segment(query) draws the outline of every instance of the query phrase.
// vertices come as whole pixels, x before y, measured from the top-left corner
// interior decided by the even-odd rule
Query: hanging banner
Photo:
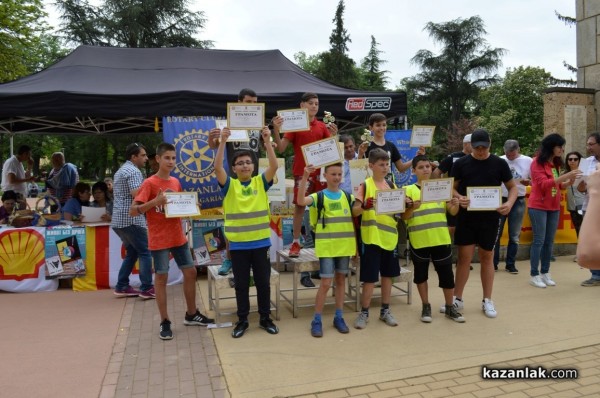
[[[396,146],[400,153],[402,163],[413,159],[416,155],[418,148],[410,146],[412,131],[410,130],[388,130],[385,135],[385,139],[391,142]],[[394,176],[394,182],[399,187],[415,183],[418,179],[411,173],[411,168],[400,174],[394,165],[392,168]]]
[[[208,209],[217,208],[222,206],[223,195],[214,174],[214,158],[217,150],[210,149],[208,145],[209,131],[216,126],[215,117],[163,117],[163,138],[165,142],[172,143],[176,149],[176,165],[173,176],[179,179],[184,191],[194,191],[198,193],[198,198],[202,209]],[[229,170],[227,163],[227,153],[224,157],[224,170]]]

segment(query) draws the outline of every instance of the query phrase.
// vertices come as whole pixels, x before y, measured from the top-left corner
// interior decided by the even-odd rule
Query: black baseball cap
[[[490,138],[489,134],[486,130],[482,129],[477,129],[472,133],[471,138],[471,146],[474,148],[481,146],[488,148],[490,147]]]

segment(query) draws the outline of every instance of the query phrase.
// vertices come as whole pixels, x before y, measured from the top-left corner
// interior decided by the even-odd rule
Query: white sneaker
[[[547,274],[541,274],[541,279],[543,283],[547,286],[556,286],[555,280],[554,282],[552,279],[550,273],[545,273]]]
[[[457,297],[455,296],[453,296],[453,302],[454,308],[458,311],[460,311],[464,309],[464,303],[462,299],[457,299]],[[446,314],[445,313],[446,311],[445,304],[442,304],[440,308],[440,313]]]
[[[497,315],[497,313],[495,309],[493,301],[489,299],[485,298],[482,302],[482,309],[487,317],[491,318],[495,318]]]
[[[546,285],[540,275],[535,275],[537,276],[532,276],[530,279],[530,285],[540,288],[546,288]]]

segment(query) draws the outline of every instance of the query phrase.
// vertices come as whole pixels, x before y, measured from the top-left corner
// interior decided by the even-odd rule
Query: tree
[[[480,89],[498,81],[495,72],[501,64],[501,58],[506,50],[499,48],[490,48],[483,36],[487,33],[482,19],[478,16],[474,16],[467,19],[457,19],[449,22],[439,23],[428,22],[424,28],[436,43],[440,43],[442,47],[440,54],[436,55],[428,50],[421,50],[410,60],[421,68],[421,72],[405,81],[407,90],[413,91],[418,101],[423,102],[434,108],[443,112],[442,118],[446,121],[446,126],[451,127],[451,123],[457,121],[462,117],[468,117],[471,110],[472,103],[476,99]]]
[[[508,139],[517,139],[524,153],[532,154],[537,147],[539,140],[543,135],[543,98],[544,90],[551,86],[554,81],[550,73],[539,67],[525,67],[521,66],[513,70],[507,70],[504,79],[498,84],[486,88],[480,93],[479,100],[481,111],[481,126],[487,129],[493,138],[495,152],[502,152],[502,145]]]
[[[345,28],[344,29],[343,15],[345,7],[344,0],[340,0],[337,7],[335,15],[332,21],[336,24],[330,36],[330,50],[326,52],[319,54],[320,61],[319,66],[315,74],[318,77],[331,83],[350,88],[357,88],[359,84],[359,79],[355,63],[347,54],[348,48],[347,43],[351,41],[350,37]]]
[[[294,58],[298,66],[305,71],[313,75],[316,75],[320,67],[322,53],[315,55],[308,55],[303,51],[294,54]]]
[[[50,40],[46,33],[49,28],[45,21],[47,15],[44,11],[41,0],[1,0],[0,5],[0,83],[8,82],[25,76],[38,70],[40,66],[39,60],[44,50],[44,40]]]
[[[203,12],[193,12],[187,9],[190,0],[105,0],[103,4],[96,6],[92,5],[86,0],[57,0],[57,5],[62,12],[62,32],[70,42],[80,44],[137,48],[138,47],[170,47],[179,46],[199,48],[207,48],[212,47],[212,41],[195,39],[194,36],[202,30],[206,22]]]
[[[376,47],[379,45],[374,36],[371,36],[371,46],[368,55],[361,61],[360,76],[360,89],[379,91],[384,91],[388,79],[386,75],[388,71],[382,71],[380,66],[388,61],[380,59],[380,54],[384,52],[380,50]]]

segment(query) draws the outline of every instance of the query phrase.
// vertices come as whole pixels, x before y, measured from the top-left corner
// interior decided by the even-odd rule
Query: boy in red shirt
[[[275,131],[274,138],[279,153],[284,152],[290,143],[293,145],[294,151],[293,171],[294,179],[294,197],[293,202],[295,206],[293,221],[293,241],[289,253],[289,257],[298,257],[300,252],[301,247],[299,241],[305,208],[305,206],[298,205],[297,196],[299,185],[304,173],[305,163],[301,148],[304,145],[312,143],[329,137],[337,134],[338,128],[334,123],[330,123],[326,124],[316,119],[319,108],[319,102],[317,94],[313,93],[304,93],[301,98],[300,107],[307,109],[310,125],[310,130],[284,134],[283,138],[280,138],[279,133],[282,122],[282,120],[274,120],[273,124]],[[306,196],[324,189],[325,185],[319,182],[320,169],[316,169],[314,173],[308,177]],[[307,273],[303,273],[301,283],[306,287],[315,287]]]
[[[147,218],[149,247],[154,261],[156,300],[161,319],[159,338],[169,340],[173,338],[167,308],[166,288],[169,268],[169,254],[173,256],[184,277],[183,288],[187,309],[184,321],[184,325],[198,325],[205,326],[215,321],[198,312],[195,301],[196,289],[195,285],[197,274],[186,238],[179,218],[165,218],[164,206],[168,203],[165,192],[181,192],[182,188],[178,180],[170,175],[176,164],[175,146],[167,143],[161,143],[156,149],[156,159],[159,165],[158,172],[144,181],[136,195],[129,212],[132,217],[145,213]]]

